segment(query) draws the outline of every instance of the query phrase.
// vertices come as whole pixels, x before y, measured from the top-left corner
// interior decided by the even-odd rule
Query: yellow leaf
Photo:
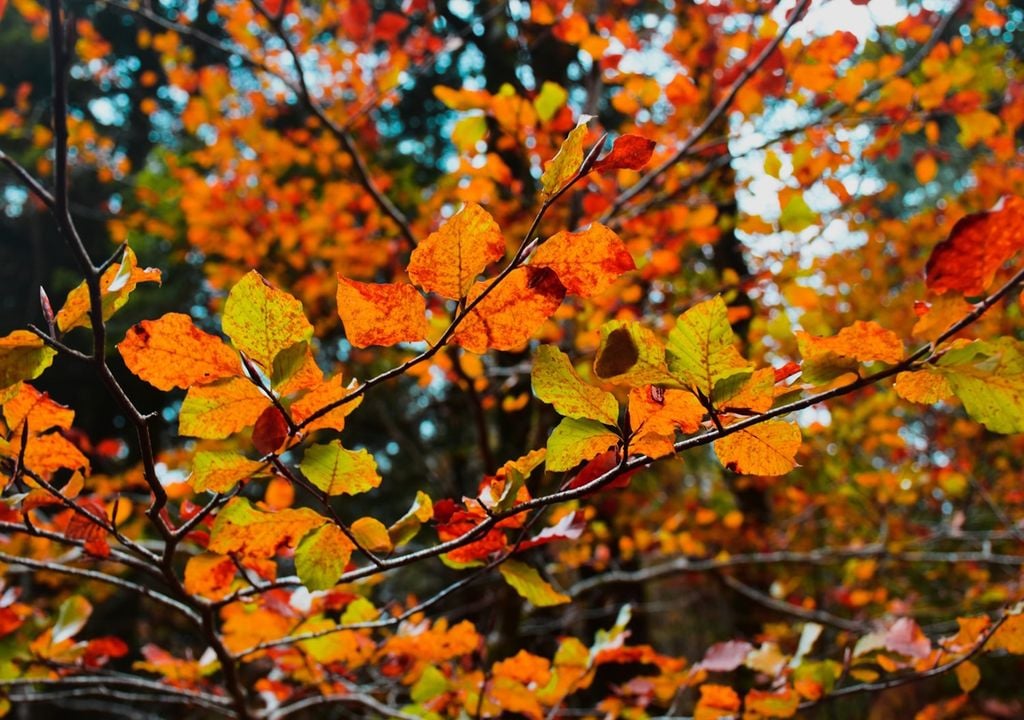
[[[299,468],[305,477],[317,487],[330,495],[346,494],[353,495],[363,493],[379,486],[381,481],[374,458],[364,449],[354,451],[343,448],[338,440],[327,444],[313,445],[306,450]]]
[[[284,349],[311,338],[314,330],[305,316],[301,303],[289,294],[274,287],[256,271],[250,271],[232,289],[225,304],[222,323],[224,331],[236,348],[244,353],[268,372],[272,369],[274,357]]]
[[[378,520],[372,517],[362,517],[353,522],[350,529],[362,547],[374,553],[383,553],[390,552],[393,547],[387,528]]]
[[[578,174],[584,160],[583,143],[587,136],[587,126],[590,116],[583,116],[575,129],[571,131],[555,156],[547,165],[541,178],[542,191],[547,195],[553,195],[560,190]]]
[[[567,595],[558,592],[547,582],[540,575],[537,570],[517,560],[507,559],[499,566],[499,570],[506,581],[523,597],[536,607],[545,607],[570,602],[571,598]]]

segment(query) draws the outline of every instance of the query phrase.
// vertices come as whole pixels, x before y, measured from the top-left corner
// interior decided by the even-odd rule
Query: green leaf
[[[417,703],[423,703],[433,699],[447,690],[448,686],[448,682],[446,677],[436,666],[430,665],[424,669],[419,678],[412,687],[410,692],[410,696],[413,701]]]
[[[647,385],[660,385],[679,388],[679,383],[668,371],[665,360],[665,349],[658,337],[649,329],[636,322],[613,320],[602,325],[600,332],[600,343],[595,357],[594,372],[597,377],[608,382],[635,387]]]
[[[558,592],[547,582],[540,575],[537,570],[519,561],[510,559],[505,561],[499,566],[499,570],[507,583],[515,589],[518,594],[537,607],[544,607],[562,604],[570,602],[571,598],[567,595]]]
[[[310,591],[325,590],[333,587],[342,575],[350,559],[354,547],[352,542],[336,525],[327,523],[306,535],[299,544],[294,555],[296,571],[300,580]]]
[[[193,470],[188,482],[195,491],[227,492],[237,483],[252,476],[263,467],[263,463],[247,458],[239,453],[228,451],[201,451],[196,453],[193,462]]]
[[[564,187],[579,171],[584,160],[583,143],[587,135],[587,126],[590,116],[583,115],[580,119],[580,123],[570,133],[555,156],[547,165],[541,177],[542,190],[547,195],[553,195]]]
[[[593,420],[585,419],[564,418],[550,435],[547,445],[546,468],[551,471],[563,471],[570,470],[583,461],[589,460],[619,443],[619,437],[603,425]]]
[[[742,384],[753,372],[753,366],[739,354],[735,346],[735,339],[728,317],[728,310],[721,295],[690,308],[680,318],[668,337],[669,367],[673,374],[689,387],[709,398],[715,397],[718,383],[725,383],[733,393],[737,391]],[[718,392],[719,398],[727,397],[728,393]]]
[[[76,595],[68,598],[60,606],[56,623],[52,630],[51,643],[55,645],[73,637],[84,627],[92,612],[92,605],[83,597]]]
[[[975,341],[965,346],[951,350],[938,361],[937,366],[945,377],[950,387],[963,404],[969,416],[993,432],[1004,434],[1024,432],[1024,344],[1007,337],[990,341]]]
[[[6,388],[22,381],[36,378],[51,365],[56,352],[44,344],[40,338],[28,331],[17,330],[0,339],[0,388]]]
[[[567,355],[554,346],[546,345],[539,348],[535,357],[531,375],[534,394],[542,401],[553,405],[556,411],[564,416],[579,419],[592,419],[610,425],[616,424],[619,410],[618,403],[613,395],[583,382],[573,367]]]
[[[356,451],[344,449],[339,440],[327,444],[315,445],[307,449],[300,465],[300,470],[315,486],[331,495],[346,494],[353,495],[363,493],[379,486],[381,480],[374,457],[364,449]]]
[[[283,350],[312,337],[313,329],[305,316],[301,303],[289,294],[272,286],[257,271],[250,271],[231,290],[225,304],[222,326],[236,348],[244,353],[268,372],[272,370],[275,357]]]
[[[781,229],[785,231],[798,232],[816,223],[819,218],[818,214],[811,210],[801,194],[795,194],[790,197],[782,211],[779,220]]]

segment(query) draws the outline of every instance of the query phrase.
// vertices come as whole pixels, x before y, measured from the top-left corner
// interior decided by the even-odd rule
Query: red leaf
[[[128,648],[125,642],[119,638],[112,636],[108,636],[90,640],[85,649],[83,661],[87,667],[98,667],[104,665],[108,659],[122,657],[128,653]]]
[[[252,438],[255,449],[262,455],[266,455],[275,451],[284,443],[288,435],[288,425],[281,411],[276,406],[270,406],[263,411],[255,423]]]
[[[1006,197],[998,209],[965,216],[955,224],[948,238],[934,248],[926,267],[926,283],[929,290],[940,294],[950,289],[971,297],[983,294],[1004,262],[1024,246],[1024,198]]]
[[[615,140],[611,151],[606,156],[595,163],[592,169],[599,172],[608,170],[623,169],[639,170],[649,162],[657,143],[641,136],[632,134],[625,134]]]

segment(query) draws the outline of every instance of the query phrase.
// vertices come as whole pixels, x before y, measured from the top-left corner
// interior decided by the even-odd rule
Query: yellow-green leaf
[[[295,552],[295,560],[296,572],[303,584],[310,590],[325,590],[334,586],[342,575],[349,562],[354,545],[344,532],[335,525],[328,523],[309,533],[300,542]]]
[[[142,269],[137,267],[137,258],[131,248],[126,248],[120,264],[105,271],[100,280],[102,316],[107,321],[115,312],[126,304],[132,291],[142,282],[161,282],[161,273],[158,269],[148,268]],[[69,293],[63,306],[56,316],[56,323],[62,333],[77,327],[90,327],[90,299],[88,287],[84,281]]]
[[[379,486],[381,481],[373,456],[364,449],[356,451],[343,448],[339,440],[331,443],[311,446],[307,449],[299,468],[305,477],[317,487],[330,495],[346,494],[353,495],[363,493]]]
[[[991,341],[975,341],[965,346],[948,351],[937,363],[938,369],[944,374],[950,388],[962,402],[969,416],[994,432],[1005,434],[1024,432],[1024,345],[1012,338],[1004,337]]]
[[[227,492],[233,488],[235,484],[250,477],[263,467],[263,463],[248,458],[235,452],[227,451],[200,451],[194,456],[192,473],[188,481],[195,491]]]
[[[562,471],[569,470],[584,461],[591,459],[620,442],[618,436],[600,423],[589,419],[564,418],[550,435],[547,445],[546,466],[549,471]]]
[[[187,393],[179,414],[179,435],[212,439],[222,439],[254,424],[260,415],[272,402],[246,378],[236,377],[208,385],[193,386]]]
[[[24,330],[17,330],[0,339],[0,388],[6,388],[22,381],[38,377],[52,362],[56,352],[44,344],[42,340],[32,333]]]
[[[516,560],[508,559],[499,566],[499,570],[507,583],[515,589],[518,594],[537,607],[545,607],[567,603],[572,599],[568,596],[557,591],[546,581],[541,577],[537,570],[522,562]]]
[[[226,301],[222,323],[224,331],[235,346],[269,373],[273,367],[273,361],[279,352],[297,343],[311,339],[314,330],[305,316],[301,303],[289,294],[274,287],[256,271],[250,271],[232,288]]]
[[[558,110],[564,105],[568,98],[568,93],[559,85],[550,81],[545,81],[542,85],[539,94],[533,101],[535,109],[540,120],[546,122],[551,119]]]
[[[579,171],[584,160],[583,143],[587,136],[587,123],[591,117],[584,115],[575,129],[571,131],[555,156],[547,165],[541,177],[541,183],[543,192],[548,195],[553,195],[564,187]]]
[[[735,339],[728,317],[728,310],[721,295],[688,309],[679,319],[668,337],[669,367],[672,373],[688,386],[698,391],[708,398],[723,399],[729,397],[728,387],[734,393],[752,373],[753,365],[743,358],[735,347]]]
[[[564,416],[579,419],[589,418],[608,425],[616,424],[618,416],[618,403],[612,394],[583,382],[573,367],[567,355],[553,345],[540,346],[535,356],[531,374],[533,391],[537,398],[544,402],[552,404],[557,412]]]

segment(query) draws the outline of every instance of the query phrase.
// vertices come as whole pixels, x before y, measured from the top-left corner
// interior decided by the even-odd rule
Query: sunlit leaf
[[[297,343],[308,340],[312,337],[313,329],[306,317],[301,303],[289,294],[274,287],[256,271],[249,271],[231,290],[225,304],[222,322],[223,330],[237,349],[243,352],[269,373],[273,367],[273,361],[279,352]]]
[[[728,310],[721,295],[688,309],[679,319],[668,337],[669,367],[672,373],[688,386],[711,398],[720,384],[729,381],[737,382],[736,387],[752,373],[752,365],[740,355],[735,346],[736,341],[728,317]]]
[[[619,236],[609,228],[599,223],[593,223],[585,230],[578,232],[562,231],[547,239],[534,253],[530,261],[530,265],[549,268],[555,272],[568,293],[588,297],[597,295],[605,291],[624,273],[635,269],[635,263]]]
[[[567,603],[572,599],[568,596],[557,591],[533,568],[517,560],[507,559],[499,566],[499,570],[506,581],[524,598],[537,607],[545,607]]]
[[[451,299],[459,299],[467,294],[479,275],[488,265],[504,256],[506,251],[505,241],[500,228],[488,212],[475,203],[469,203],[417,246],[411,255],[408,270],[410,279],[423,289]]]
[[[600,423],[593,420],[568,418],[564,418],[549,436],[547,445],[546,468],[554,472],[569,470],[584,461],[590,459],[607,450],[619,442],[618,436]]]
[[[796,467],[795,456],[801,445],[802,440],[800,429],[796,424],[778,420],[771,420],[735,432],[719,439],[714,442],[714,450],[721,463],[730,470],[737,473],[772,476],[783,475]]]
[[[347,339],[357,347],[367,347],[373,345],[391,345],[402,342],[413,342],[423,340],[428,330],[425,299],[412,285],[396,283],[364,283],[347,279],[339,275],[337,297],[338,311],[344,325]]]
[[[379,486],[381,480],[374,457],[364,449],[354,451],[343,448],[338,440],[330,443],[310,446],[305,452],[300,468],[304,476],[317,487],[330,495],[346,494],[351,495],[363,493]]]
[[[335,525],[328,523],[306,535],[300,542],[295,553],[296,572],[303,583],[309,590],[325,590],[334,586],[342,575],[349,561],[354,545],[341,529]]]
[[[583,382],[574,369],[567,356],[554,346],[546,345],[538,349],[531,374],[533,391],[537,398],[544,402],[552,404],[557,412],[564,416],[580,419],[589,418],[608,425],[613,425],[617,422],[619,406],[612,394]]]
[[[179,435],[212,439],[225,438],[255,423],[262,412],[270,405],[271,401],[246,378],[236,377],[206,385],[193,386],[188,392],[179,413]]]
[[[176,387],[186,389],[194,385],[207,383],[241,374],[241,367],[237,353],[230,348],[219,338],[196,328],[189,316],[178,313],[169,313],[156,320],[143,321],[130,328],[118,349],[128,369],[142,379],[161,390],[169,390]]]

